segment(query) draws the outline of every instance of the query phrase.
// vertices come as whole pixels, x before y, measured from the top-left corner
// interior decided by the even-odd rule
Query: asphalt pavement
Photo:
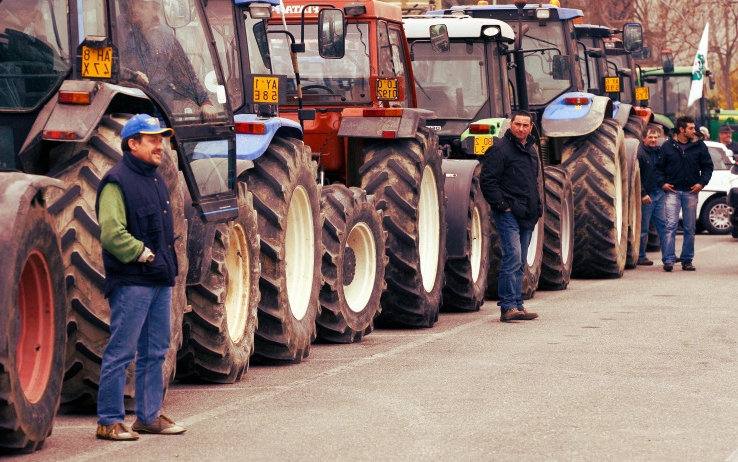
[[[738,239],[703,234],[696,237],[695,272],[683,272],[678,264],[672,273],[665,273],[659,264],[627,271],[622,279],[611,280],[573,280],[566,291],[538,292],[525,308],[540,313],[538,320],[501,324],[497,305],[489,300],[478,313],[442,314],[435,328],[416,330],[376,330],[357,345],[314,345],[308,358],[299,365],[252,367],[241,382],[231,385],[171,384],[163,412],[189,428],[180,436],[143,435],[137,442],[109,442],[95,439],[95,415],[64,412],[58,415],[53,433],[40,452],[12,459],[32,461],[141,460],[228,461],[395,461],[447,460],[456,461],[738,461],[738,303],[734,300],[738,279]],[[658,252],[648,256],[659,261]]]

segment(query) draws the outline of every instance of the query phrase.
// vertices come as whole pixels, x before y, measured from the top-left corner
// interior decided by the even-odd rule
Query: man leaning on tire
[[[522,295],[523,276],[527,257],[527,252],[534,228],[543,211],[538,184],[539,162],[534,137],[530,135],[532,128],[532,115],[527,111],[521,110],[512,115],[510,129],[487,150],[483,159],[480,177],[480,187],[485,198],[491,206],[502,249],[502,258],[499,271],[498,291],[502,322],[535,319],[538,315],[524,309]]]
[[[96,209],[100,226],[106,277],[105,295],[110,305],[110,338],[102,359],[98,397],[98,417],[97,438],[112,440],[137,440],[140,432],[159,434],[182,434],[186,429],[160,413],[164,388],[162,366],[170,344],[170,321],[172,290],[178,270],[177,256],[174,251],[173,223],[168,191],[164,179],[157,171],[164,155],[163,142],[174,134],[172,129],[160,127],[158,119],[146,114],[139,114],[130,119],[122,129],[123,159],[104,176],[99,185]],[[135,376],[136,420],[130,430],[125,424],[124,391],[127,367],[136,357]]]

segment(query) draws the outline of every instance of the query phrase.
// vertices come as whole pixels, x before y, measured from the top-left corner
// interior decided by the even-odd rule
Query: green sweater
[[[138,240],[128,232],[125,205],[122,191],[119,185],[115,183],[107,183],[100,193],[98,219],[101,231],[101,240],[102,246],[120,261],[125,264],[136,261],[145,248],[143,242]]]

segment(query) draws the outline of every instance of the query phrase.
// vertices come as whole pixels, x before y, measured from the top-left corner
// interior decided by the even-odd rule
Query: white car
[[[733,166],[733,153],[722,144],[714,141],[705,141],[712,158],[714,170],[710,181],[699,194],[697,209],[697,232],[704,230],[711,234],[728,234],[732,232],[733,226],[730,219],[734,208],[726,202],[727,195],[731,188],[731,176],[738,179],[738,175],[731,175],[731,170]],[[738,187],[738,180],[732,180],[736,182],[734,187]]]

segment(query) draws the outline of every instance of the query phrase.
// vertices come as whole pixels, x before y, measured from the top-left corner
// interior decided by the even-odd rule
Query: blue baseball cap
[[[174,133],[171,128],[163,128],[161,127],[158,119],[148,114],[137,114],[128,121],[123,128],[121,135],[123,139],[124,139],[137,134],[160,135],[167,137],[171,137]]]

